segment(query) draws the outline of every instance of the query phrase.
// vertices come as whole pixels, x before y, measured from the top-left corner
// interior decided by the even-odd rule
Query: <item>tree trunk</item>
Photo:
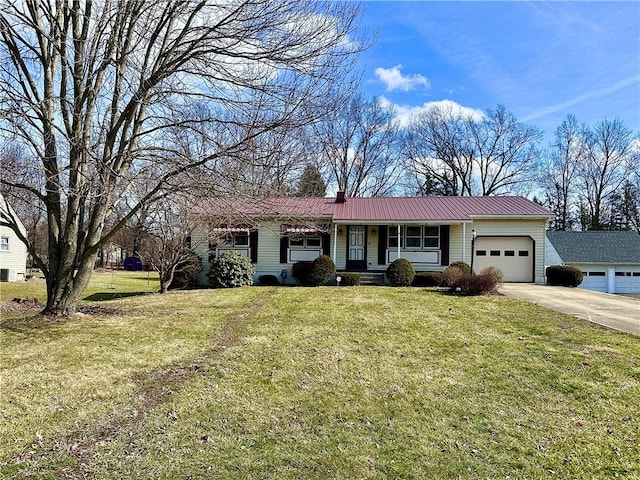
[[[46,279],[47,287],[47,303],[41,314],[51,316],[68,316],[75,313],[77,304],[90,280],[96,258],[96,254],[92,254],[84,259],[77,270],[73,268],[54,272],[50,271]]]
[[[175,267],[167,269],[166,271],[159,271],[160,281],[160,293],[162,294],[167,293],[172,282],[174,277]]]

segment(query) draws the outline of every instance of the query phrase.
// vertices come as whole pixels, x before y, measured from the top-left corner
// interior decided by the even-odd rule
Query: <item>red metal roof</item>
[[[335,203],[334,198],[318,198],[278,197],[259,199],[236,198],[214,199],[194,209],[194,213],[225,217],[234,216],[254,217],[258,216],[320,218],[327,218],[337,222],[437,222],[458,222],[469,221],[476,217],[486,216],[493,217],[546,217],[551,214],[547,209],[523,197],[513,196],[497,196],[495,197],[392,197],[348,198],[345,203]]]

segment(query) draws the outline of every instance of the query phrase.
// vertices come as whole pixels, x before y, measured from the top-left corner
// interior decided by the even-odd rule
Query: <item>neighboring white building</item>
[[[25,280],[26,274],[27,250],[26,246],[12,229],[6,226],[0,226],[0,281],[5,282],[21,281]],[[9,215],[16,221],[23,236],[27,235],[25,227],[15,214],[15,213],[0,194],[0,220],[4,220]]]
[[[546,249],[547,265],[570,265],[579,268],[584,274],[584,278],[580,288],[602,292],[613,293],[640,294],[640,235],[630,231],[587,231],[583,232],[561,231],[548,231],[547,236],[547,244]]]
[[[331,256],[338,270],[380,275],[398,256],[409,260],[417,271],[441,271],[454,261],[466,261],[478,272],[487,265],[501,268],[506,282],[529,282],[544,283],[545,225],[551,214],[539,205],[522,197],[398,197],[346,198],[341,194],[336,198],[309,198],[287,197],[257,199],[227,198],[206,200],[194,207],[192,214],[200,218],[199,225],[192,234],[197,244],[196,252],[201,258],[204,271],[200,280],[205,283],[209,260],[224,250],[236,250],[248,256],[256,266],[256,277],[266,274],[279,276],[292,283],[291,268],[295,262],[312,260],[322,254]]]

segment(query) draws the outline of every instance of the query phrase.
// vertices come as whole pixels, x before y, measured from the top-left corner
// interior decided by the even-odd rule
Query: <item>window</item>
[[[421,248],[422,227],[418,226],[408,226],[405,228],[406,238],[406,242],[407,248]]]
[[[209,260],[216,258],[225,251],[234,250],[248,257],[251,257],[250,240],[250,226],[216,226],[211,229],[211,237],[209,243]]]
[[[388,233],[388,244],[389,248],[398,248],[398,226],[390,226]],[[401,248],[404,247],[403,227],[399,227],[401,228],[400,237],[400,244]]]
[[[439,226],[424,226],[424,248],[439,248],[440,230]]]
[[[506,250],[504,253],[504,256],[507,257],[514,257],[515,255],[515,251],[510,250]]]
[[[590,272],[586,272],[588,276],[595,276],[602,277],[606,276],[606,273],[603,271],[594,271]]]
[[[410,249],[436,249],[440,247],[440,226],[434,226],[406,225],[400,227],[400,247]],[[398,226],[389,226],[387,243],[389,248],[398,248]]]
[[[3,237],[0,237],[0,251],[9,251],[9,237],[5,236],[1,236]]]
[[[490,252],[490,256],[500,256],[500,251],[498,250],[491,250]]]
[[[297,238],[289,238],[289,246],[295,248],[300,248],[304,249],[308,248],[313,249],[320,248],[322,240],[321,237],[299,237]]]
[[[477,256],[486,256],[487,253],[486,250],[477,250],[476,253]]]
[[[217,243],[219,247],[245,247],[249,245],[249,231],[239,231],[226,234],[219,238]]]
[[[529,255],[529,251],[527,250],[519,250],[518,252],[518,256],[521,257],[528,257]]]
[[[632,272],[615,272],[615,276],[619,276],[621,277],[628,276],[632,276]]]

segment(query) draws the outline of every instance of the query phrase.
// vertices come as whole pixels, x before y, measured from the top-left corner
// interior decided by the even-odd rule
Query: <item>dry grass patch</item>
[[[416,289],[362,287],[355,289],[327,288],[255,288],[226,291],[206,291],[126,299],[112,303],[130,310],[128,318],[97,322],[75,331],[73,323],[59,326],[71,337],[74,356],[111,338],[110,349],[120,349],[110,364],[101,366],[113,383],[102,400],[90,402],[96,415],[74,422],[58,420],[54,411],[42,415],[41,422],[57,425],[41,441],[24,433],[16,447],[2,446],[3,473],[9,478],[30,475],[102,478],[167,478],[317,479],[370,478],[638,478],[640,451],[640,343],[637,338],[590,325],[583,321],[505,297],[454,297]],[[24,372],[40,355],[49,356],[59,343],[26,343],[20,365]],[[42,378],[28,374],[22,380],[27,383],[16,401],[29,394],[41,400]],[[55,364],[53,378],[65,380],[81,364],[70,358]],[[78,456],[58,442],[82,431],[86,449]],[[152,404],[140,400],[140,377],[149,388],[170,388]],[[233,340],[208,355],[227,324],[235,321]],[[86,395],[95,372],[66,385]],[[115,416],[124,418],[135,410],[136,419],[99,435]],[[35,420],[12,420],[13,427],[25,431],[37,427]],[[198,365],[179,378],[171,378],[171,371],[194,366],[193,357],[200,354]],[[131,368],[123,372],[114,359],[129,354]],[[87,357],[83,372],[95,368]],[[105,335],[113,329],[121,329],[121,336]],[[38,414],[25,405],[25,413]]]

